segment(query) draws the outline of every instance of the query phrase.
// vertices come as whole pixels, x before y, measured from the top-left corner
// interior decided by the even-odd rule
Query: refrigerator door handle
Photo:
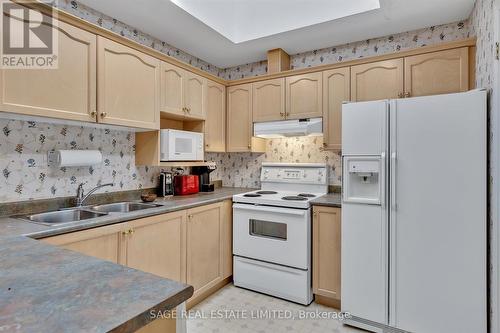
[[[381,163],[380,182],[380,200],[381,208],[383,209],[385,208],[386,194],[386,153],[382,151],[381,156],[381,160],[380,165]]]
[[[396,209],[397,211],[396,190],[396,180],[397,160],[397,156],[396,152],[392,152],[391,155],[391,163],[390,168],[391,180],[390,178],[391,186],[390,184],[391,190],[390,196],[391,198],[391,209],[395,211]]]

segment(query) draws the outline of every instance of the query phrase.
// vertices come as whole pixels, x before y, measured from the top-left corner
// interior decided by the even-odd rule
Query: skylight
[[[330,21],[380,8],[379,0],[169,0],[234,43],[240,43],[276,34],[301,28],[320,23]]]

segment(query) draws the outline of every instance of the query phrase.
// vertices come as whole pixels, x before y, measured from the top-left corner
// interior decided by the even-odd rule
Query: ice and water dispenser
[[[383,172],[383,156],[344,156],[344,165],[343,176],[344,180],[343,191],[343,198],[344,202],[362,203],[369,204],[381,204],[384,177]]]

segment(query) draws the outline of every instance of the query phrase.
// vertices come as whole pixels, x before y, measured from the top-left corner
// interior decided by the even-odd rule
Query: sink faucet
[[[76,206],[81,207],[85,201],[86,201],[89,196],[97,190],[103,187],[108,186],[114,186],[114,183],[108,183],[100,185],[97,186],[90,190],[89,191],[85,196],[84,193],[84,188],[83,190],[84,183],[80,183],[77,190],[76,202]]]

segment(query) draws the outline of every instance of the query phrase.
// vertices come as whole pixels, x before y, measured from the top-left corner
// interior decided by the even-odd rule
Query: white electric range
[[[263,163],[261,174],[261,189],[233,196],[233,277],[235,285],[304,304],[309,304],[312,300],[311,277],[311,214],[310,201],[328,192],[328,174],[326,164],[312,163]]]

